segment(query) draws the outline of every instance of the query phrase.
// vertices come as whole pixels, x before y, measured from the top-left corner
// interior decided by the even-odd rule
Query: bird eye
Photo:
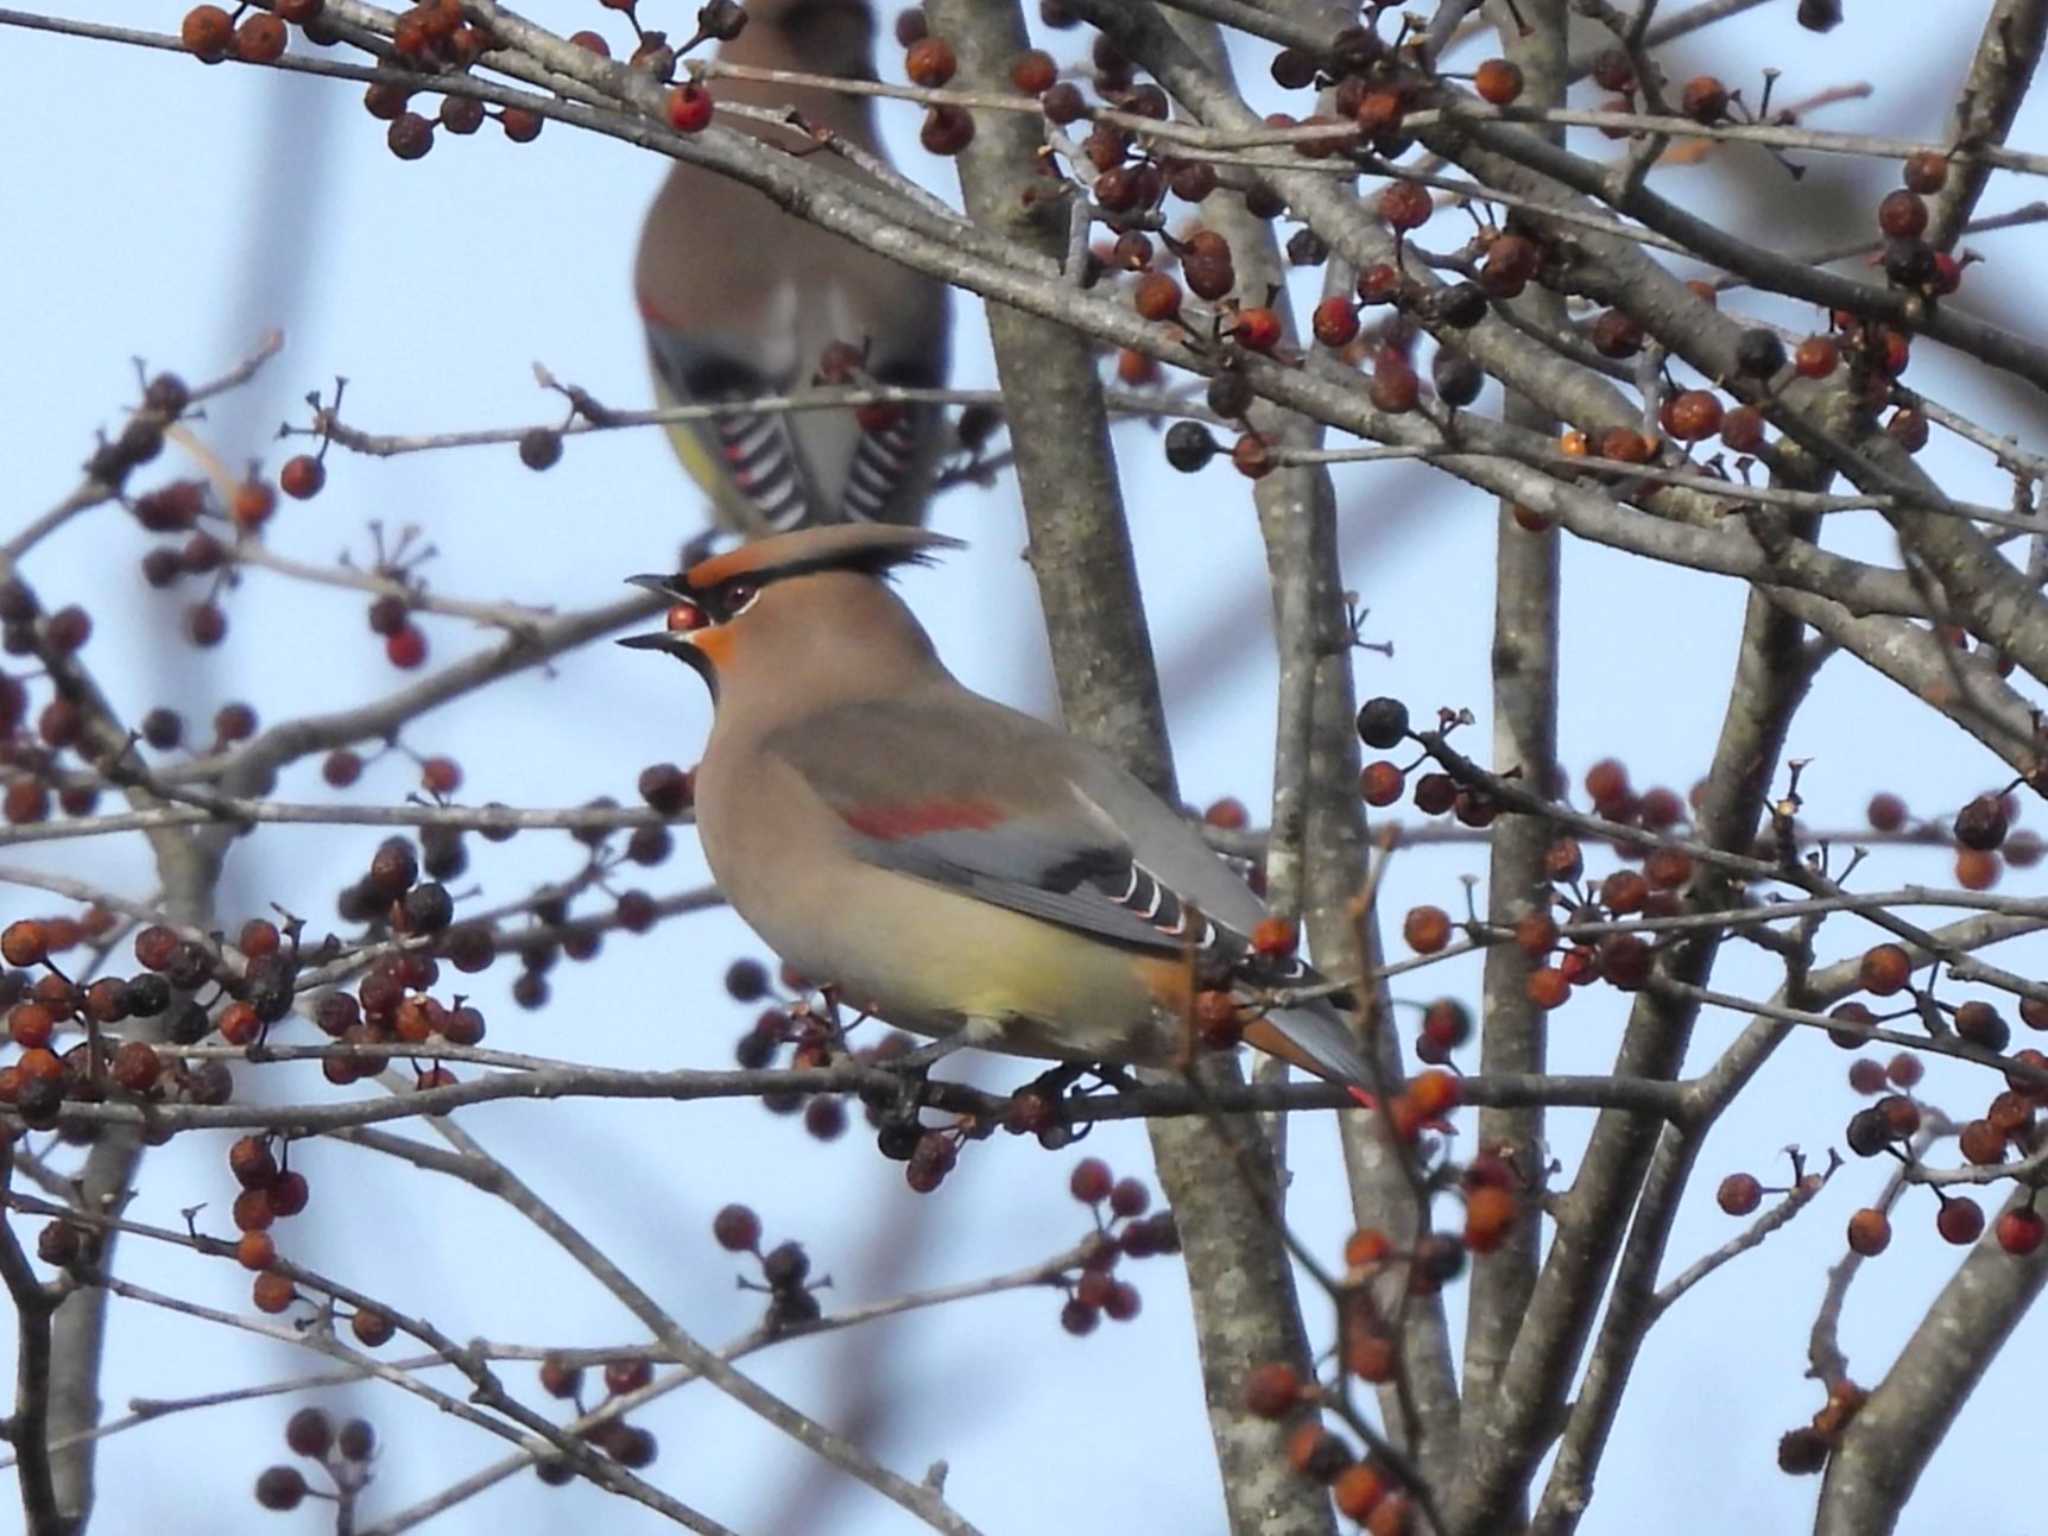
[[[760,588],[756,583],[742,581],[730,584],[725,590],[723,606],[728,620],[737,617],[749,608],[759,596]]]

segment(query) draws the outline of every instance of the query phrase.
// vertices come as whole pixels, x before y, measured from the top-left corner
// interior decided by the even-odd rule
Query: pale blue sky
[[[0,146],[14,217],[0,307],[0,416],[15,526],[69,489],[92,432],[134,397],[130,356],[206,378],[289,312],[289,350],[204,430],[225,454],[259,453],[308,390],[350,377],[348,418],[366,429],[424,431],[551,419],[533,361],[621,406],[647,398],[627,275],[637,216],[662,171],[655,159],[554,125],[524,148],[490,130],[401,165],[356,103],[359,89],[10,30],[0,48],[0,83],[15,129]],[[772,1238],[802,1237],[842,1303],[1017,1266],[1072,1240],[1084,1224],[1064,1185],[1072,1159],[1004,1138],[971,1147],[940,1195],[920,1202],[858,1134],[827,1149],[755,1107],[589,1103],[480,1109],[466,1122],[709,1341],[737,1335],[756,1314],[707,1228],[726,1199],[754,1202]],[[1144,1316],[1077,1342],[1059,1332],[1055,1294],[1010,1295],[760,1356],[747,1369],[822,1414],[868,1384],[888,1412],[873,1449],[906,1474],[948,1459],[952,1499],[988,1532],[1222,1529],[1178,1267],[1157,1259],[1134,1267]],[[1802,1220],[1683,1301],[1653,1335],[1608,1454],[1586,1536],[1653,1527],[1794,1529],[1809,1520],[1815,1485],[1774,1471],[1774,1442],[1820,1403],[1803,1374],[1805,1334],[1846,1217],[1883,1175],[1855,1165]],[[327,493],[279,513],[274,546],[310,561],[366,551],[365,520],[420,524],[443,553],[427,570],[439,590],[571,607],[614,599],[623,573],[659,567],[701,516],[659,435],[582,438],[542,477],[501,449],[372,462],[334,454]],[[252,574],[231,600],[229,644],[205,656],[172,639],[186,593],[152,594],[134,571],[147,537],[106,511],[66,528],[27,567],[48,602],[86,601],[99,623],[87,655],[124,710],[250,698],[266,720],[373,698],[395,683],[354,597]],[[621,1311],[509,1212],[347,1148],[306,1149],[314,1206],[281,1234],[287,1253],[428,1315],[453,1336],[594,1344],[632,1336]],[[1174,479],[1143,426],[1118,436],[1187,796],[1267,793],[1273,683],[1259,550],[1245,483],[1225,467]],[[1562,752],[1572,770],[1618,751],[1643,783],[1691,784],[1711,751],[1742,602],[1734,587],[1567,545]],[[601,645],[426,718],[406,740],[462,760],[468,797],[535,806],[630,794],[643,763],[694,760],[708,707],[682,672]],[[1347,570],[1396,656],[1360,655],[1360,693],[1397,692],[1420,708],[1487,705],[1492,509],[1453,482],[1396,464],[1346,474]],[[497,1045],[620,1065],[721,1066],[748,1016],[715,989],[726,960],[754,946],[722,914],[608,943],[602,965],[556,969],[554,1007],[535,1017],[511,1009],[503,965],[478,988]],[[1985,753],[1848,662],[1831,663],[1792,736],[1815,823],[1851,824],[1876,787],[1933,812],[1999,778]],[[1869,6],[1825,43],[1799,32],[1785,0],[1680,53],[1739,81],[1774,63],[1791,98],[1870,73],[1884,92],[1828,111],[1828,126],[1934,135],[1981,6],[1901,51],[1896,20]],[[273,1401],[178,1418],[111,1440],[102,1451],[102,1529],[320,1529],[323,1510],[267,1517],[241,1501],[280,1445],[285,1408]],[[1013,487],[945,499],[934,521],[974,547],[903,584],[949,661],[971,685],[1035,708],[1050,697]],[[662,1484],[745,1533],[811,1528],[778,1502],[814,1470],[799,1451],[700,1387],[649,1412]],[[1820,1152],[1852,1110],[1843,1054],[1813,1036],[1794,1041],[1716,1133],[1672,1242],[1673,1268],[1732,1233],[1709,1199],[1721,1171],[1776,1172],[1788,1141]],[[2030,1424],[2021,1363],[2048,1340],[2029,1319],[1966,1409],[1901,1528],[2016,1531],[2011,1482]],[[104,1398],[182,1395],[317,1368],[313,1357],[117,1304]],[[1661,174],[1665,188],[1790,250],[1807,210],[1869,209],[1890,178],[1862,162],[1815,159],[1804,183],[1715,167]],[[1873,1381],[1953,1262],[1921,1197],[1853,1296],[1842,1334],[1858,1379]],[[223,895],[229,925],[277,900],[329,921],[326,897],[375,847],[373,833],[277,828],[238,845]],[[325,1397],[370,1410],[386,1441],[369,1520],[497,1455],[496,1443],[378,1387]],[[583,1487],[545,1492],[523,1477],[443,1518],[433,1529],[524,1536],[591,1520],[619,1533],[657,1529],[656,1518]],[[186,1137],[148,1162],[134,1216],[164,1223],[201,1200],[225,1223],[225,1138]],[[1348,1231],[1328,1124],[1303,1121],[1293,1211],[1306,1240],[1333,1256]],[[566,834],[473,847],[472,874],[493,902],[577,864]],[[246,1306],[246,1277],[224,1265],[126,1244],[123,1271],[216,1306]],[[1993,294],[2009,325],[2040,329],[2026,277],[2038,236],[1989,236],[1970,291]],[[2039,436],[2022,406],[1925,347],[1913,380],[2004,430]],[[1457,906],[1480,852],[1460,847],[1396,860],[1387,899]],[[1556,1018],[1557,1067],[1593,1071],[1608,1061],[1622,1004],[1596,993]],[[32,859],[148,895],[141,845],[38,848]],[[1938,442],[1927,458],[1957,495],[2002,502],[1997,474]],[[1173,663],[1224,619],[1237,626],[1241,660],[1212,678]],[[834,1505],[834,1531],[904,1532],[902,1513],[861,1491]],[[959,384],[992,379],[978,305],[960,309]],[[1150,1176],[1145,1139],[1128,1125],[1098,1131],[1088,1150]],[[951,196],[951,169],[917,151],[909,115],[891,120],[911,173]],[[1932,1068],[1928,1095],[1961,1111],[1988,1095],[1981,1080]],[[565,31],[610,20],[593,6],[537,0],[528,13]],[[413,782],[397,760],[374,767],[358,795],[396,800]],[[72,8],[174,31],[176,6]],[[462,625],[432,620],[437,664],[483,643]],[[1872,867],[1946,884],[1941,855],[1900,855]],[[700,867],[688,835],[649,889],[688,885]],[[1873,520],[1830,531],[1842,547],[1884,554],[1889,538]],[[1477,987],[1469,963],[1415,981],[1414,998]],[[1560,1112],[1551,1133],[1569,1170],[1584,1120]],[[1738,953],[1720,980],[1760,991],[1769,974]],[[327,795],[308,763],[279,784],[294,799]],[[252,1091],[312,1094],[317,1074],[297,1069]],[[2036,189],[2000,179],[1983,211],[2015,207]],[[1693,1065],[1740,1026],[1710,1014]],[[1869,942],[1861,924],[1836,920],[1831,955]],[[2014,139],[2038,146],[2043,115],[2030,109]],[[49,906],[0,893],[0,918]],[[1011,1063],[983,1063],[985,1081],[1016,1081]],[[674,2],[647,23],[684,25]]]

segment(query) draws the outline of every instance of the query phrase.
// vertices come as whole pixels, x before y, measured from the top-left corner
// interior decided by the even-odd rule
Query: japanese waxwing
[[[833,344],[842,358],[861,356],[860,375],[883,384],[937,388],[948,372],[950,326],[947,287],[790,215],[750,187],[680,163],[672,167],[643,223],[634,278],[659,401],[662,407],[773,394],[809,387]],[[673,426],[669,433],[686,470],[710,496],[718,523],[747,537],[838,521],[921,522],[942,435],[938,406],[878,407],[865,428],[853,409],[738,414]],[[864,80],[874,80],[874,15],[866,0],[751,0],[743,29],[719,50],[723,62]],[[870,97],[720,78],[710,84],[715,99],[792,112],[872,155],[883,158]],[[722,120],[782,151],[812,147],[802,135],[734,116]],[[848,175],[864,174],[830,151],[817,151],[810,163]]]
[[[730,905],[802,976],[837,987],[841,1000],[906,1029],[1011,1053],[1080,1062],[1164,1065],[1187,1059],[1194,988],[1227,973],[1285,985],[1314,979],[1300,961],[1261,961],[1247,939],[1266,910],[1188,822],[1102,752],[1059,729],[978,695],[954,680],[888,576],[960,541],[905,526],[835,525],[768,538],[700,562],[679,576],[632,579],[673,599],[667,631],[621,642],[674,654],[703,676],[714,700],[714,723],[696,775],[696,815],[706,859]],[[1337,1010],[1322,1002],[1272,1013],[1245,1028],[1249,1043],[1355,1090],[1367,1066]]]

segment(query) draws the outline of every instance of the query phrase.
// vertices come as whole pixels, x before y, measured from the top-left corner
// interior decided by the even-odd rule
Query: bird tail
[[[1343,1085],[1362,1107],[1371,1108],[1377,1102],[1367,1088],[1372,1072],[1356,1039],[1337,1008],[1321,1000],[1271,1012],[1246,1029],[1244,1038],[1255,1047],[1285,1060],[1322,1079]]]

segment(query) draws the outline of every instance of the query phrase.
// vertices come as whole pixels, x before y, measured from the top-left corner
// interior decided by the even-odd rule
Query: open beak
[[[675,575],[652,574],[637,574],[625,579],[627,583],[664,597],[673,602],[688,601],[688,596],[677,584],[678,579]]]
[[[617,643],[627,648],[664,651],[681,656],[686,654],[682,648],[689,644],[682,636],[688,631],[665,629],[659,632],[623,637]],[[688,602],[688,597],[679,589],[675,576],[649,573],[626,577],[627,583],[644,589],[673,603]]]
[[[701,675],[716,695],[710,658],[693,642],[694,629],[666,627],[660,631],[622,637],[615,642],[625,648],[663,652],[676,657]],[[678,584],[678,578],[670,575],[642,574],[627,578],[628,583],[643,588],[676,604],[688,604],[695,609],[696,603]]]

